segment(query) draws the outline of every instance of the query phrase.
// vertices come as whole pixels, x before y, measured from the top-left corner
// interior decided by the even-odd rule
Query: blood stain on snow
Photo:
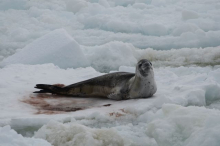
[[[111,116],[120,117],[122,116],[124,116],[126,115],[118,112],[113,112],[108,114]]]
[[[113,105],[111,104],[101,104],[97,105],[96,100],[97,102],[97,99],[85,98],[76,98],[63,96],[59,95],[49,94],[30,94],[29,97],[25,97],[21,102],[23,102],[33,106],[38,110],[35,114],[49,114],[47,115],[54,114],[60,114],[69,112],[73,112],[81,110],[88,109],[94,107],[107,107]]]
[[[121,112],[112,112],[112,113],[109,113],[109,116],[121,117],[121,116],[125,116],[128,113],[124,109],[120,109]],[[121,113],[122,112],[122,113]]]
[[[21,101],[28,104],[29,104],[37,108],[38,111],[34,114],[59,114],[68,112],[72,112],[88,108],[90,107],[86,106],[88,102],[87,101],[83,99],[79,100],[80,99],[69,98],[62,96],[47,94],[37,94],[35,95],[31,95],[27,98]],[[81,105],[85,104],[85,106],[77,106],[81,104]]]

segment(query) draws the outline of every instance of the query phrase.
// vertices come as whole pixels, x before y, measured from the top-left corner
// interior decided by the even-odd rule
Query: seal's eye
[[[138,66],[140,68],[142,66],[141,62]]]

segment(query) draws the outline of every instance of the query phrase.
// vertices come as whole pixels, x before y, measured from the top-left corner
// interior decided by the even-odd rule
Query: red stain
[[[126,115],[128,113],[123,109],[121,109],[119,110],[123,113],[117,112],[115,112],[109,113],[110,116],[121,117]]]
[[[64,113],[77,111],[86,109],[94,107],[101,107],[106,106],[104,107],[111,106],[111,104],[99,105],[101,104],[97,105],[96,102],[97,100],[90,99],[86,98],[80,98],[68,97],[60,95],[49,94],[45,94],[39,93],[41,94],[31,94],[27,97],[26,97],[20,102],[23,102],[33,106],[37,109],[37,112],[34,114],[49,114],[47,115],[54,114],[60,114]]]
[[[109,113],[110,116],[121,117],[121,116],[125,116],[126,115],[118,112],[112,112],[114,113]]]
[[[35,95],[30,95],[30,96],[22,100],[22,102],[29,104],[33,106],[38,110],[35,114],[59,114],[63,113],[76,111],[85,109],[89,107],[80,107],[76,105],[80,103],[80,104],[87,103],[84,99],[78,100],[73,99],[75,98],[67,98],[63,96],[54,95],[50,94],[33,94]]]

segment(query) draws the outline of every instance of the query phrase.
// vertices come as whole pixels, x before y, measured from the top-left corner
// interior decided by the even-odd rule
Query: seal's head
[[[143,59],[139,61],[136,66],[136,74],[141,77],[146,77],[150,74],[152,74],[153,70],[152,63],[146,59]]]

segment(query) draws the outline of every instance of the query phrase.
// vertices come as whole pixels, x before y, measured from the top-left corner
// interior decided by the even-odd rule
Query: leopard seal
[[[132,99],[141,98],[147,98],[152,96],[157,90],[157,86],[154,77],[154,73],[152,63],[146,59],[141,59],[137,64],[135,73],[121,72],[110,73],[83,81],[66,86],[62,87],[57,85],[37,84],[35,88],[40,89],[42,90],[34,92],[35,93],[49,93],[68,96],[79,97],[102,97],[111,99],[116,100]]]

